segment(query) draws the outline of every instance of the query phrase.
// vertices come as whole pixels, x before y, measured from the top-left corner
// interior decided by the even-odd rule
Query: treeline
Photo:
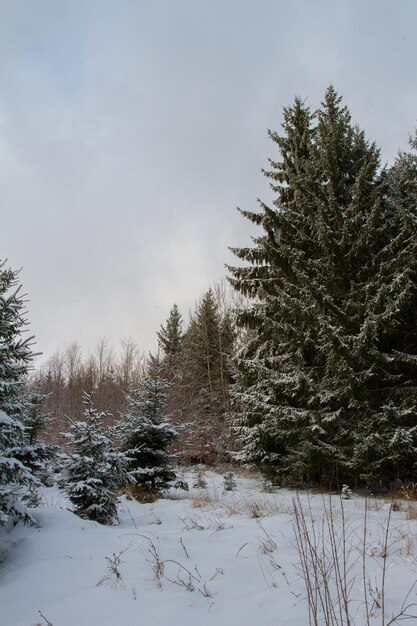
[[[214,462],[226,458],[229,436],[225,417],[230,408],[230,359],[235,347],[237,337],[231,315],[232,301],[230,292],[225,285],[217,285],[203,295],[186,323],[175,303],[157,334],[158,351],[154,354],[144,355],[132,338],[122,341],[118,351],[114,350],[107,338],[99,340],[93,353],[84,358],[80,344],[73,343],[55,352],[31,379],[31,387],[45,396],[45,409],[51,417],[46,433],[48,440],[59,445],[64,445],[70,419],[78,419],[84,410],[83,397],[84,392],[92,395],[96,410],[106,412],[106,425],[116,424],[126,410],[129,396],[135,390],[141,389],[144,379],[158,371],[158,375],[168,383],[164,410],[173,424],[181,426],[180,434],[175,443],[175,450],[182,461]]]

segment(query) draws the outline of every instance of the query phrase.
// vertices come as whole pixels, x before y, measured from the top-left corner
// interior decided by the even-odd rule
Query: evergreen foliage
[[[6,268],[5,262],[0,262],[0,269],[0,525],[16,522],[18,519],[29,520],[30,518],[23,504],[23,500],[29,496],[36,488],[36,482],[29,468],[15,456],[14,451],[24,436],[24,428],[20,419],[24,414],[24,403],[21,398],[21,394],[27,372],[33,356],[30,348],[31,337],[23,338],[26,322],[24,316],[24,301],[21,295],[16,272]]]
[[[182,317],[176,304],[174,304],[171,310],[165,326],[161,325],[160,330],[157,334],[159,345],[163,351],[164,356],[163,360],[165,377],[169,380],[172,380],[176,373],[179,363],[183,339],[182,322]]]
[[[160,359],[161,369],[159,375],[170,383],[167,389],[166,406],[173,424],[178,428],[179,437],[175,441],[173,449],[185,460],[193,462],[212,462],[225,453],[225,422],[224,415],[229,409],[229,384],[230,380],[229,359],[235,340],[234,326],[226,303],[226,292],[219,286],[206,292],[196,306],[184,331],[181,316],[176,305],[174,305],[165,324],[157,334],[161,354]]]
[[[130,478],[126,468],[128,461],[123,453],[113,448],[109,434],[102,429],[102,421],[105,415],[94,407],[92,395],[85,393],[83,399],[85,408],[82,421],[71,421],[70,432],[64,434],[73,452],[63,456],[63,473],[60,483],[74,507],[75,513],[84,518],[106,524],[112,523],[117,518],[117,496],[116,491],[119,486],[130,482]]]
[[[269,135],[280,151],[281,161],[270,160],[271,169],[265,172],[277,197],[272,208],[261,203],[261,212],[241,212],[262,230],[252,247],[233,250],[244,266],[230,268],[232,285],[252,302],[238,313],[238,324],[248,331],[248,339],[236,357],[233,427],[242,444],[238,459],[261,466],[266,473],[292,482],[307,481],[337,484],[347,480],[411,476],[416,462],[416,424],[415,387],[417,379],[416,304],[416,243],[415,160],[402,154],[392,172],[379,171],[379,151],[351,121],[350,114],[331,85],[319,110],[313,114],[298,97],[284,112],[283,136],[271,131]]]
[[[207,416],[222,416],[227,409],[228,405],[228,384],[229,380],[228,359],[233,347],[234,335],[230,316],[226,313],[222,315],[220,308],[212,289],[209,289],[204,295],[195,313],[191,318],[184,337],[183,348],[183,382],[192,404],[203,414]]]
[[[234,473],[230,471],[225,474],[224,474],[223,478],[224,490],[227,491],[232,491],[236,489],[237,485],[237,484]]]
[[[164,413],[167,390],[170,384],[158,375],[162,368],[154,358],[150,372],[152,375],[144,379],[142,388],[126,395],[127,411],[123,416],[119,428],[119,434],[122,449],[129,458],[128,470],[135,484],[156,492],[168,487],[171,481],[175,479],[175,473],[172,469],[172,457],[167,450],[177,435],[176,431],[169,423]]]
[[[45,428],[50,417],[44,410],[44,405],[47,400],[47,396],[34,391],[27,391],[23,398],[24,410],[21,420],[23,426],[23,430],[18,442],[12,451],[14,456],[29,469],[34,477],[39,480],[41,484],[48,485],[51,481],[51,474],[57,448],[51,444],[41,441],[40,436],[42,432]]]

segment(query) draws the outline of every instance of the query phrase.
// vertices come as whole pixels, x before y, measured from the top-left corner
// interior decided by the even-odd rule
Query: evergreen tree
[[[33,356],[30,348],[31,338],[23,338],[26,322],[24,318],[24,301],[20,293],[16,272],[6,268],[4,261],[0,265],[0,526],[21,519],[30,519],[22,502],[36,486],[36,482],[28,467],[13,454],[16,444],[23,439],[24,428],[20,420],[24,410],[24,404],[21,399],[21,391]]]
[[[373,258],[372,276],[365,288],[364,303],[364,319],[361,331],[362,343],[366,350],[366,358],[372,365],[372,376],[375,382],[371,387],[370,401],[372,412],[365,414],[355,438],[353,463],[364,473],[390,478],[414,480],[417,461],[417,413],[415,405],[417,378],[417,157],[417,140],[413,138],[410,142],[413,152],[400,154],[387,176],[386,219],[384,224],[385,244]]]
[[[171,481],[175,479],[175,474],[172,468],[172,457],[167,450],[177,435],[176,431],[169,423],[164,414],[167,390],[169,383],[158,375],[161,369],[154,358],[152,375],[144,379],[142,388],[126,395],[127,411],[123,416],[119,426],[119,435],[121,442],[121,447],[129,459],[128,470],[135,484],[142,486],[153,491],[159,491],[167,487]]]
[[[21,418],[21,422],[23,426],[23,431],[12,452],[15,458],[25,465],[40,482],[45,485],[50,484],[51,478],[51,469],[55,458],[57,447],[40,440],[40,436],[50,418],[49,414],[45,413],[44,406],[47,400],[47,395],[39,393],[35,391],[27,391],[23,397],[23,402],[24,410]]]
[[[231,268],[231,281],[237,290],[251,298],[252,303],[238,314],[238,323],[248,331],[248,340],[236,358],[235,414],[233,424],[242,444],[239,459],[258,464],[268,472],[292,480],[310,480],[334,483],[360,475],[365,479],[390,475],[394,456],[389,462],[385,453],[406,423],[407,437],[414,438],[408,427],[415,422],[415,414],[410,406],[410,391],[405,403],[398,400],[407,385],[412,389],[416,380],[414,371],[408,382],[398,371],[399,361],[395,355],[399,337],[404,337],[403,317],[413,304],[415,280],[411,251],[415,238],[412,222],[398,203],[388,202],[388,178],[385,172],[379,173],[379,152],[351,122],[350,113],[331,86],[319,110],[313,115],[300,99],[284,111],[283,136],[270,132],[270,136],[280,149],[282,161],[271,161],[271,170],[266,173],[277,196],[272,209],[262,203],[260,213],[242,212],[264,230],[251,248],[233,250],[247,266]],[[406,471],[410,472],[413,447],[412,442]],[[393,340],[388,346],[386,336],[392,336]],[[402,260],[408,269],[400,269]]]
[[[212,289],[209,289],[204,295],[195,313],[192,317],[184,337],[183,352],[184,387],[189,390],[188,394],[194,406],[205,415],[222,416],[227,408],[228,398],[228,358],[232,349],[234,337],[230,317],[227,313],[222,315]]]
[[[219,460],[219,456],[225,454],[226,425],[224,417],[229,408],[229,392],[230,376],[229,359],[234,346],[235,338],[234,326],[227,306],[221,306],[222,300],[220,290],[209,289],[202,298],[191,316],[183,338],[176,377],[169,392],[169,405],[176,424],[188,424],[180,435],[176,446],[183,458],[189,461],[210,462]]]
[[[165,326],[161,325],[160,330],[157,334],[159,345],[163,351],[164,356],[163,360],[165,377],[170,381],[174,378],[178,368],[182,345],[183,338],[182,325],[182,317],[176,304],[174,304],[171,310]]]
[[[114,449],[108,433],[103,430],[102,423],[105,414],[98,412],[94,406],[92,396],[85,393],[83,397],[84,406],[83,421],[71,421],[70,431],[65,436],[72,450],[70,454],[63,456],[64,468],[60,484],[74,506],[75,513],[84,518],[106,524],[112,523],[117,515],[117,498],[116,491],[119,486],[131,482],[126,469],[128,460],[123,453]]]

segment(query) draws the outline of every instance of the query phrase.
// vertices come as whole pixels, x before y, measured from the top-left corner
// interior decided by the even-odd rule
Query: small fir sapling
[[[351,499],[352,493],[352,491],[348,484],[343,484],[342,487],[340,496],[342,500],[343,499],[347,500]]]
[[[113,448],[109,434],[103,430],[102,420],[106,413],[98,412],[93,403],[93,399],[91,395],[84,393],[83,400],[85,407],[82,421],[71,421],[70,432],[64,434],[72,450],[71,454],[63,455],[64,469],[60,484],[74,506],[74,511],[81,517],[105,524],[111,524],[117,518],[117,488],[131,480],[127,470],[128,459],[124,453]]]
[[[169,383],[154,373],[153,376],[144,379],[141,389],[126,394],[127,410],[120,423],[118,436],[121,443],[121,448],[129,458],[128,469],[134,483],[151,491],[158,492],[170,486],[175,479],[175,473],[172,468],[174,456],[167,451],[169,447],[177,435],[177,431],[170,425],[164,414],[166,394]]]
[[[223,478],[224,480],[224,490],[227,491],[232,491],[236,489],[237,485],[235,478],[234,473],[230,471],[225,474]]]

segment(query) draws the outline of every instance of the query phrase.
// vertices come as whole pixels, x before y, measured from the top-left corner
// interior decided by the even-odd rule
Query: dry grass
[[[407,502],[406,515],[406,519],[409,520],[417,520],[417,503],[415,502],[409,501]]]
[[[96,586],[100,586],[105,584],[109,584],[113,589],[121,588],[122,589],[126,589],[123,577],[120,570],[120,566],[123,562],[121,556],[128,548],[124,549],[118,554],[113,553],[113,557],[105,557],[107,563],[105,575],[99,580]]]
[[[266,516],[285,513],[289,515],[292,511],[291,506],[285,506],[280,500],[275,497],[262,496],[248,497],[239,497],[235,495],[233,498],[224,498],[216,493],[211,493],[208,490],[191,496],[192,508],[204,509],[208,508],[217,510],[221,513],[229,516],[236,515],[246,515],[254,519],[261,519]]]
[[[125,495],[129,499],[134,499],[142,503],[154,503],[160,498],[160,494],[156,492],[151,491],[143,486],[133,485],[129,485],[125,487],[120,495]]]
[[[253,518],[261,518],[269,515],[282,514],[288,514],[292,513],[292,508],[283,504],[280,500],[274,497],[264,497],[261,496],[249,499],[244,502],[244,512]]]
[[[190,492],[185,490],[179,489],[174,490],[171,490],[160,495],[160,498],[173,501],[186,500],[190,498]]]
[[[205,490],[191,496],[192,507],[202,509],[208,507],[219,506],[221,503],[221,501],[217,494],[212,494]]]
[[[392,511],[397,512],[398,512],[403,510],[403,505],[401,501],[396,499],[394,499],[391,501],[391,505]]]
[[[414,535],[410,532],[410,528],[406,530],[401,528],[396,528],[394,536],[395,542],[400,545],[400,553],[405,557],[412,557],[414,552],[414,548],[415,540]]]
[[[402,484],[400,480],[400,484],[389,490],[385,500],[417,500],[417,482],[410,482]]]
[[[299,558],[299,574],[304,581],[308,606],[308,622],[310,626],[353,626],[356,622],[356,608],[359,602],[363,609],[362,626],[371,626],[377,619],[380,626],[390,626],[405,620],[417,623],[417,606],[412,600],[417,581],[412,584],[407,592],[397,613],[389,616],[385,609],[388,564],[394,553],[391,549],[393,535],[391,527],[393,508],[393,500],[382,524],[382,536],[377,542],[371,541],[368,529],[368,517],[369,507],[375,500],[367,500],[365,505],[362,534],[359,528],[352,527],[345,517],[343,501],[341,499],[339,520],[335,518],[333,505],[323,499],[323,517],[321,523],[316,523],[305,514],[311,512],[311,505],[303,506],[298,496],[294,500],[294,527],[296,546]],[[412,554],[413,546],[407,533],[403,532],[395,541],[404,541],[405,550]],[[377,579],[369,572],[370,561],[378,558],[380,573]],[[359,593],[362,587],[362,597],[353,597],[352,593]]]
[[[375,498],[374,497],[366,499],[366,506],[368,511],[381,511],[384,505],[384,500],[381,498]]]
[[[398,512],[402,511],[406,513],[406,520],[417,520],[417,483],[410,482],[391,492],[389,498],[388,496],[384,498],[385,502],[389,503],[393,511]]]
[[[247,513],[251,518],[256,519],[263,518],[266,514],[266,509],[264,503],[258,499],[255,499],[248,502],[246,507]]]
[[[173,500],[190,500],[192,508],[199,509],[216,509],[219,513],[230,516],[235,515],[246,515],[254,519],[261,519],[266,516],[285,513],[291,514],[292,510],[289,505],[285,506],[275,495],[275,488],[270,492],[253,496],[240,494],[238,490],[224,493],[221,483],[217,485],[210,482],[206,488],[196,489],[193,484],[193,489],[189,492],[179,490],[175,492],[171,490],[162,497]],[[217,469],[218,474],[220,468],[222,475],[227,470],[233,469],[236,477],[248,478],[261,482],[261,474],[250,469],[228,465]],[[210,470],[202,466],[198,466],[194,469],[192,481],[200,476],[206,478]]]
[[[411,482],[402,486],[400,490],[400,497],[406,500],[417,500],[417,483],[413,482]]]

